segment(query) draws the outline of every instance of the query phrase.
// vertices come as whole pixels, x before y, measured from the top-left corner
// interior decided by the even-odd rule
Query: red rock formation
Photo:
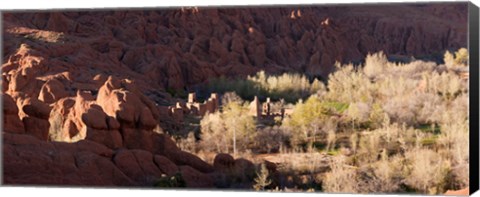
[[[18,101],[22,107],[22,111],[24,115],[22,119],[25,129],[26,133],[28,133],[42,140],[48,140],[48,133],[50,126],[48,119],[50,112],[50,107],[43,102],[39,101],[35,98],[28,98],[24,100],[19,99]]]
[[[220,153],[215,156],[213,165],[216,169],[223,170],[227,169],[231,167],[235,164],[235,160],[231,155],[223,153]]]
[[[120,125],[116,119],[107,115],[100,106],[96,104],[92,95],[86,92],[78,92],[76,97],[68,97],[60,100],[54,104],[49,119],[51,125],[49,134],[51,139],[55,141],[75,142],[80,140],[87,139],[103,144],[111,148],[117,148],[122,147],[122,137],[119,131]]]
[[[452,4],[419,6],[415,5],[369,6],[348,7],[254,8],[222,8],[168,9],[140,11],[82,12],[34,12],[2,13],[3,37],[2,88],[4,124],[4,181],[9,184],[113,185],[149,185],[162,174],[172,175],[181,171],[189,187],[213,186],[212,173],[223,165],[240,173],[253,172],[254,165],[248,160],[220,158],[213,167],[192,154],[179,150],[169,136],[152,131],[160,124],[172,118],[166,105],[175,103],[168,92],[183,91],[193,85],[207,82],[211,77],[226,76],[244,76],[263,70],[270,72],[294,71],[326,77],[332,70],[334,61],[358,61],[368,53],[383,50],[387,54],[408,55],[425,55],[466,46],[467,15],[465,2]],[[197,109],[200,114],[218,108],[218,99],[212,99]]]
[[[158,108],[155,107],[155,104],[135,88],[129,80],[119,81],[115,81],[111,76],[99,90],[96,101],[108,115],[118,119],[122,125],[134,126],[140,129],[150,130],[154,128],[159,115]]]
[[[452,196],[468,196],[469,194],[469,187],[466,187],[466,188],[458,190],[449,190],[443,195]]]
[[[25,131],[24,126],[18,115],[18,109],[15,103],[9,94],[1,94],[1,97],[3,101],[3,128],[4,132],[15,133],[24,133]]]
[[[181,174],[182,172],[182,177],[185,181],[186,182],[186,186],[192,188],[207,188],[211,187],[214,183],[212,176],[198,171],[195,169],[187,165],[183,166],[179,167]]]
[[[153,156],[150,152],[141,150],[119,150],[113,158],[113,161],[117,167],[129,177],[137,182],[139,182],[143,185],[147,185],[152,183],[156,181],[161,176],[162,172],[155,164],[153,160]]]
[[[154,157],[154,161],[158,168],[164,173],[169,176],[173,176],[174,175],[179,171],[178,166],[174,165],[176,164],[174,163],[167,158],[163,156],[159,155],[155,155]]]
[[[18,105],[22,110],[18,110],[14,100],[7,94],[3,94],[5,109],[5,120],[9,120],[4,130],[5,142],[4,154],[9,155],[4,170],[10,172],[5,174],[7,183],[26,184],[106,185],[152,185],[163,174],[173,175],[177,172],[185,173],[187,185],[193,187],[213,187],[213,181],[208,173],[213,173],[213,167],[192,154],[180,150],[168,136],[156,133],[153,130],[158,123],[159,110],[148,97],[144,96],[129,80],[118,81],[110,76],[95,96],[89,91],[78,91],[74,97],[63,97],[49,105],[35,98],[31,98],[21,94],[17,98]],[[83,152],[87,147],[78,150],[78,146],[82,146],[89,143],[93,149],[106,150],[98,155],[109,158],[103,159],[93,154]],[[62,146],[61,157],[56,160],[49,160],[50,156],[57,153],[55,146]],[[77,165],[79,159],[85,160],[85,169],[72,169],[72,165]],[[34,171],[40,171],[40,178],[27,178],[21,181],[18,177],[26,177],[33,176]],[[91,179],[81,177],[79,173],[85,173],[86,176],[94,174],[95,181],[85,182]],[[27,161],[37,148],[39,150],[38,155],[33,157],[31,166]],[[35,140],[28,136],[17,134],[9,134],[5,133],[25,133],[34,136],[43,142]],[[115,174],[102,174],[99,170],[106,170]],[[71,171],[55,171],[57,167]],[[24,147],[32,148],[29,153],[24,151]],[[88,149],[87,152],[99,153],[97,151]],[[202,184],[197,184],[196,180],[202,180]],[[18,166],[14,165],[17,161],[22,164]],[[31,170],[22,171],[23,167]],[[42,183],[41,179],[49,179]],[[98,172],[104,177],[98,177]],[[23,124],[18,117],[22,117]],[[67,154],[74,155],[67,158]]]
[[[164,174],[171,175],[180,172],[188,187],[213,187],[214,182],[211,173],[205,173],[197,169],[195,165],[191,165],[187,162],[180,164],[176,164],[166,157],[143,150],[127,150],[125,149],[113,150],[99,143],[88,140],[82,140],[74,143],[56,142],[50,142],[42,141],[30,135],[22,134],[3,133],[3,154],[4,158],[3,169],[4,184],[52,185],[101,186],[153,186],[156,181]],[[192,155],[184,154],[180,156],[195,157]],[[166,153],[171,150],[165,150]]]
[[[16,82],[8,86],[11,91],[18,91],[22,89],[35,90],[24,86],[37,73],[67,71],[87,82],[95,76],[88,69],[95,69],[99,73],[112,73],[135,80],[143,91],[153,91],[166,88],[181,89],[187,86],[204,82],[209,78],[224,75],[247,75],[262,69],[273,72],[288,70],[326,77],[328,73],[332,71],[334,62],[360,61],[367,53],[382,50],[389,54],[395,55],[418,56],[441,53],[445,50],[466,46],[467,17],[466,4],[462,3],[442,4],[414,5],[349,6],[229,9],[199,8],[197,12],[185,12],[178,9],[139,11],[86,12],[24,13],[4,13],[6,43],[4,72],[19,71],[10,74],[10,81]],[[36,72],[28,72],[28,68],[35,68]],[[23,66],[21,73],[18,64]],[[292,13],[296,19],[290,18]],[[42,90],[45,94],[50,91]]]
[[[136,184],[117,167],[112,163],[111,158],[114,152],[100,144],[91,142],[86,140],[71,144],[55,142],[45,142],[28,135],[3,133],[3,154],[4,160],[9,162],[3,162],[3,176],[4,184],[9,185],[14,184],[43,185],[66,185],[89,186],[131,186]]]
[[[38,97],[38,100],[42,101],[49,104],[59,100],[60,99],[68,96],[69,95],[67,91],[65,90],[66,88],[60,81],[54,78],[47,81],[43,84]]]

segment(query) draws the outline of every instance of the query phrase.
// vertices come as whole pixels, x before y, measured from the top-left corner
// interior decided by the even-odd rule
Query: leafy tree
[[[292,137],[291,139],[292,145],[296,145],[309,139],[309,143],[313,143],[316,139],[316,135],[321,134],[326,134],[330,133],[330,136],[337,131],[337,128],[343,112],[348,109],[348,104],[336,102],[322,101],[319,96],[313,95],[308,98],[306,102],[300,102],[295,105],[293,112],[290,116],[284,120],[284,124],[292,130]]]
[[[201,129],[201,144],[204,150],[208,151],[223,152],[229,152],[229,138],[225,137],[225,126],[220,112],[216,112],[214,113],[205,115],[200,123]]]
[[[357,102],[357,103],[350,104],[348,110],[347,108],[346,113],[349,119],[350,119],[352,123],[352,127],[355,131],[355,122],[359,123],[362,122],[367,121],[370,114],[370,107],[365,103],[361,102]]]
[[[248,115],[246,107],[241,105],[237,102],[225,103],[221,112],[216,112],[212,114],[207,114],[200,122],[202,135],[201,135],[203,147],[208,150],[212,150],[212,146],[218,152],[232,152],[236,154],[238,150],[246,150],[253,141],[256,134],[255,129],[256,129],[255,120],[254,118]]]
[[[255,136],[256,132],[256,127],[254,118],[248,115],[245,108],[241,105],[235,102],[231,102],[226,104],[223,108],[222,119],[225,126],[226,132],[229,137],[232,141],[233,152],[235,156],[237,152],[237,143],[241,150],[246,150],[248,146],[253,140]]]

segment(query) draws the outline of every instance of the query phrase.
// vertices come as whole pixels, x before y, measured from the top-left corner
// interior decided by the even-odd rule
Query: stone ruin
[[[212,93],[209,98],[205,101],[201,103],[197,100],[195,93],[189,93],[188,96],[187,102],[182,101],[176,102],[176,104],[172,106],[165,106],[164,108],[175,123],[180,123],[184,121],[186,115],[203,116],[209,113],[214,113],[220,109],[220,98],[218,93]],[[249,115],[255,117],[259,120],[268,120],[273,121],[277,117],[283,118],[291,113],[291,109],[282,109],[279,111],[273,111],[271,105],[271,101],[268,97],[265,102],[261,103],[257,96],[255,96],[253,101],[249,104]]]
[[[189,93],[187,102],[178,102],[173,106],[169,106],[168,109],[169,113],[176,122],[183,122],[185,115],[189,114],[197,116],[203,116],[207,114],[207,113],[211,113],[215,112],[219,109],[220,105],[219,97],[217,93],[212,93],[208,99],[202,103],[198,102],[196,98],[196,93]]]
[[[249,111],[249,115],[256,117],[259,120],[269,120],[273,121],[276,117],[280,117],[282,120],[286,114],[284,109],[279,110],[281,111],[272,111],[271,105],[271,101],[269,97],[267,97],[266,102],[262,103],[259,100],[257,96],[255,96],[253,101],[251,102],[249,106],[250,110]]]

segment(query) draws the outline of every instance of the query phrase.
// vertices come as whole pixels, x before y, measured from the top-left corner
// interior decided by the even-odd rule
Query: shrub
[[[176,139],[176,143],[179,148],[184,151],[186,151],[192,153],[196,153],[196,141],[195,137],[194,132],[189,132],[186,138],[182,138]]]
[[[453,55],[453,54],[448,51],[446,51],[444,55],[444,62],[447,67],[447,68],[451,68],[453,67],[455,63],[455,59]]]
[[[235,102],[241,104],[244,102],[235,92],[227,92],[223,94],[221,99],[221,103],[225,103],[224,104]]]
[[[455,58],[454,62],[459,65],[468,65],[468,61],[469,55],[468,50],[465,48],[461,48],[456,52],[455,53]]]
[[[409,174],[405,180],[410,187],[414,188],[423,193],[436,194],[444,192],[444,188],[447,180],[446,179],[451,167],[450,165],[450,161],[446,159],[442,156],[436,152],[429,149],[417,148],[405,153],[405,157],[409,160],[410,164],[409,166],[410,170]]]
[[[397,156],[390,158],[387,154],[385,149],[382,154],[381,160],[370,164],[365,164],[361,166],[358,172],[358,179],[361,190],[360,192],[371,193],[382,193],[401,192],[402,190],[401,185],[405,175],[404,168],[404,158]]]
[[[455,55],[454,55],[448,51],[445,52],[444,57],[444,62],[447,67],[447,68],[452,69],[459,66],[467,66],[468,64],[468,60],[469,56],[468,51],[466,48],[461,48],[454,52]]]
[[[331,171],[325,174],[325,177],[323,181],[322,187],[326,192],[357,193],[359,190],[359,185],[357,180],[357,176],[356,169],[353,167],[345,165],[345,158],[340,157],[333,160],[330,164]]]
[[[325,91],[325,85],[320,81],[314,78],[312,82],[304,75],[292,73],[285,73],[279,76],[267,75],[264,71],[260,71],[253,76],[249,76],[245,79],[229,79],[222,77],[216,79],[212,79],[207,85],[208,92],[216,92],[221,93],[230,92],[234,92],[244,99],[251,100],[256,96],[263,98],[269,97],[273,100],[278,100],[283,99],[287,102],[294,103],[299,99],[307,98],[309,95]]]
[[[440,74],[438,73],[433,73],[430,75],[425,75],[423,80],[427,81],[426,86],[427,91],[441,95],[445,100],[452,100],[467,90],[468,85],[460,79],[458,75],[452,72],[445,72]]]
[[[265,165],[266,164],[261,164],[260,170],[261,171],[257,172],[257,176],[254,180],[255,184],[253,185],[254,189],[258,191],[260,190],[264,190],[265,188],[265,187],[269,186],[272,182],[268,177],[269,177],[269,173]]]
[[[365,61],[365,65],[363,69],[363,71],[366,75],[367,76],[373,79],[385,73],[386,67],[387,67],[389,62],[388,61],[386,55],[382,52],[377,52],[379,53],[369,54],[367,55]]]
[[[469,152],[465,150],[469,150],[469,130],[468,121],[464,120],[459,120],[446,123],[440,125],[441,129],[441,133],[438,139],[439,143],[444,146],[448,154],[448,158],[452,158],[452,164],[453,172],[455,176],[455,181],[458,187],[461,188],[468,186],[468,182],[469,178],[468,174],[469,170]]]
[[[161,178],[153,185],[156,187],[162,187],[173,188],[177,188],[186,187],[186,183],[183,178],[181,173],[176,173],[175,175],[171,176],[167,176],[163,174]]]
[[[350,119],[352,123],[352,128],[355,129],[355,122],[359,123],[364,122],[365,122],[368,120],[370,113],[370,105],[369,107],[366,103],[360,102],[356,102],[358,103],[354,103],[350,104],[348,108],[345,112],[346,116],[347,114],[348,119]]]
[[[278,126],[274,126],[272,127],[268,127],[261,129],[257,130],[256,138],[255,142],[257,143],[256,149],[260,152],[265,152],[269,153],[272,151],[276,151],[280,150],[281,147],[284,147],[288,145],[288,141],[290,140],[291,134],[288,130],[282,127]]]

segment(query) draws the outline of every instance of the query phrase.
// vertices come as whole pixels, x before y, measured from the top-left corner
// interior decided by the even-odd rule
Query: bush
[[[186,183],[183,178],[181,173],[176,173],[175,175],[171,176],[167,176],[163,174],[161,178],[154,184],[155,187],[159,187],[174,188],[181,188],[186,187]]]
[[[385,70],[389,63],[386,56],[383,52],[380,52],[372,54],[368,54],[365,60],[365,65],[363,69],[364,73],[369,77],[373,79],[383,74],[384,74]]]
[[[177,145],[181,150],[186,151],[192,153],[196,153],[196,141],[195,137],[194,132],[189,132],[186,138],[180,138],[175,140]]]
[[[456,52],[455,53],[455,58],[454,62],[458,65],[464,65],[464,66],[468,65],[468,61],[469,55],[468,50],[465,48],[461,48]]]
[[[222,95],[221,103],[225,103],[224,104],[235,102],[241,104],[244,102],[235,92],[227,92]]]
[[[359,185],[357,179],[357,173],[355,167],[346,166],[344,158],[340,157],[331,162],[330,165],[331,171],[325,174],[325,177],[323,181],[322,187],[326,192],[345,193],[358,193],[360,190]]]
[[[410,187],[414,188],[423,193],[436,194],[445,192],[445,185],[447,182],[447,176],[451,168],[450,161],[441,155],[429,149],[418,148],[409,151],[405,153],[405,157],[409,160],[410,164],[409,166],[410,170],[409,174],[406,178],[406,182]]]
[[[452,159],[452,163],[453,173],[455,176],[455,183],[459,189],[468,186],[469,182],[469,175],[468,177],[469,169],[469,151],[465,151],[469,149],[469,127],[468,121],[464,120],[457,120],[449,123],[445,123],[440,125],[442,131],[437,141],[446,148],[447,152],[447,157]]]
[[[268,186],[273,182],[267,177],[269,177],[269,173],[265,165],[266,164],[261,164],[260,170],[261,171],[257,172],[257,176],[254,180],[255,182],[254,186],[253,186],[255,190],[260,191],[258,190],[263,190],[266,189],[264,188]]]
[[[384,193],[401,192],[402,190],[401,185],[405,175],[404,168],[404,157],[397,157],[389,158],[385,150],[384,150],[380,161],[367,165],[359,170],[359,181],[361,192],[370,193]]]
[[[444,62],[447,67],[448,68],[452,69],[458,67],[462,67],[467,66],[469,62],[468,61],[469,57],[468,50],[465,48],[461,48],[454,52],[455,55],[454,55],[448,51],[445,52],[444,57]]]
[[[249,76],[245,79],[228,79],[224,77],[213,79],[206,85],[209,92],[216,92],[221,93],[230,92],[234,92],[244,99],[251,100],[256,96],[263,99],[269,97],[273,100],[278,100],[283,99],[287,102],[291,103],[295,103],[298,99],[307,98],[309,95],[320,92],[325,91],[325,85],[320,81],[314,78],[312,82],[304,75],[292,73],[285,73],[279,76],[267,75],[263,70],[253,76]]]
[[[291,137],[291,133],[286,129],[282,127],[278,126],[274,126],[272,127],[268,127],[261,129],[258,130],[256,136],[255,142],[257,143],[256,148],[257,152],[265,152],[269,153],[273,151],[275,152],[279,151],[282,147],[286,147]]]

